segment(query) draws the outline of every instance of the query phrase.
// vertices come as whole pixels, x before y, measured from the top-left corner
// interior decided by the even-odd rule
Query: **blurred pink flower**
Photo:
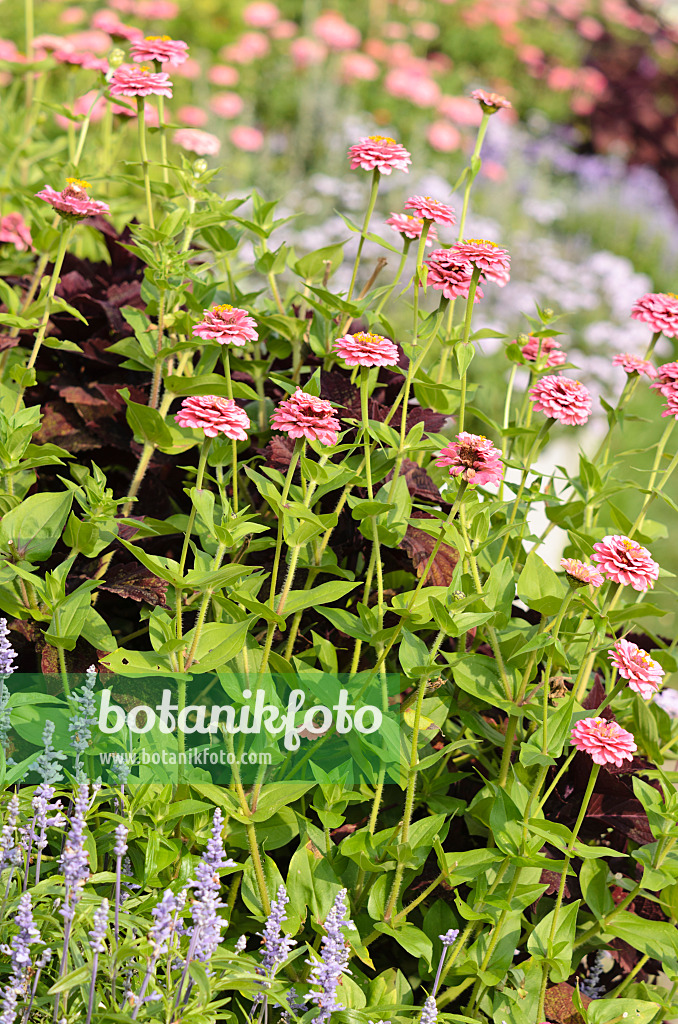
[[[289,52],[294,64],[297,69],[304,69],[308,67],[322,63],[325,59],[327,54],[327,50],[324,44],[317,40],[308,37],[300,36],[292,41],[290,45]]]
[[[577,587],[586,585],[590,585],[597,588],[603,584],[604,578],[600,572],[594,567],[583,562],[572,558],[566,558],[561,560],[560,566],[565,570],[570,586]]]
[[[507,173],[505,167],[496,161],[491,160],[486,158],[482,161],[480,173],[491,181],[497,182],[505,180],[507,176]]]
[[[510,279],[510,256],[507,250],[488,240],[482,239],[466,239],[452,246],[451,255],[461,264],[467,264],[472,270],[474,266],[481,269],[481,279],[491,281],[503,287]]]
[[[177,120],[190,127],[201,128],[208,122],[208,116],[206,111],[199,107],[190,105],[180,107],[177,113]]]
[[[92,123],[97,123],[102,119],[107,107],[107,103],[106,99],[98,94],[98,90],[92,90],[77,98],[74,103],[72,109],[74,115],[85,115],[91,110],[90,118]],[[71,119],[61,114],[55,114],[55,123],[64,130],[68,130],[69,126],[73,123]]]
[[[86,217],[111,213],[107,203],[93,200],[87,194],[88,183],[68,177],[66,187],[59,193],[47,184],[36,196],[49,204],[60,213],[69,216],[79,219]]]
[[[501,459],[501,451],[485,436],[462,432],[457,435],[456,440],[441,451],[435,466],[444,467],[449,466],[450,475],[460,476],[471,485],[501,484],[503,476],[503,465]]]
[[[381,30],[383,37],[387,39],[400,40],[406,39],[409,33],[406,25],[401,22],[388,21],[383,23]]]
[[[298,33],[298,27],[296,23],[288,19],[284,19],[277,22],[270,28],[270,34],[272,38],[282,40],[292,39]]]
[[[323,42],[332,50],[348,50],[357,48],[361,41],[361,34],[359,30],[347,22],[341,14],[335,11],[325,11],[315,20],[312,26],[312,32],[315,37]]]
[[[53,52],[53,57],[58,63],[74,65],[82,67],[87,70],[99,71],[106,74],[109,69],[107,58],[100,58],[91,53],[86,53],[74,50],[59,50]]]
[[[242,98],[238,94],[231,92],[222,92],[214,95],[209,102],[210,109],[218,116],[226,119],[230,119],[236,117],[242,112],[244,105]]]
[[[554,338],[537,338],[530,336],[521,349],[522,356],[530,362],[539,362],[542,366],[551,367],[567,363],[567,355],[562,351],[560,343]]]
[[[243,309],[228,304],[214,306],[208,310],[204,310],[204,319],[192,328],[192,334],[204,340],[211,340],[223,345],[234,345],[240,348],[250,342],[258,341],[258,335],[256,321]]]
[[[584,425],[588,420],[592,407],[591,395],[586,387],[579,382],[560,375],[555,376],[545,376],[538,380],[530,390],[529,396],[534,402],[534,410],[561,422],[566,425]]]
[[[598,717],[581,719],[571,731],[571,740],[576,749],[590,755],[594,763],[601,765],[613,763],[618,767],[622,767],[625,760],[632,761],[634,752],[637,748],[633,735],[614,722]]]
[[[220,433],[233,440],[247,440],[247,430],[250,426],[250,420],[246,413],[238,406],[234,400],[216,396],[200,395],[186,398],[182,401],[180,411],[173,417],[179,426],[203,430],[204,436],[214,438]]]
[[[249,126],[241,125],[233,128],[230,133],[230,139],[233,145],[240,150],[247,152],[256,152],[262,149],[264,142],[264,135],[259,129]]]
[[[359,80],[372,81],[379,77],[379,68],[377,64],[371,57],[366,54],[357,52],[350,52],[342,55],[341,62],[341,75],[343,80],[347,82]]]
[[[427,129],[427,140],[432,147],[437,151],[446,153],[454,151],[458,149],[461,143],[461,136],[457,128],[448,122],[443,120],[436,120],[429,125]]]
[[[91,20],[92,28],[99,30],[108,34],[108,35],[125,39],[129,41],[143,37],[143,31],[137,27],[124,25],[113,11],[107,9],[103,9],[95,12]]]
[[[465,126],[478,126],[482,120],[482,111],[476,102],[467,97],[443,95],[438,102],[437,111],[441,114],[460,125]]]
[[[385,223],[401,234],[404,237],[411,240],[420,238],[424,224],[423,220],[403,213],[392,213],[390,217],[385,220]],[[426,241],[427,246],[432,245],[437,239],[437,233],[434,225],[430,225]]]
[[[626,373],[630,374],[634,373],[643,374],[651,378],[658,377],[658,371],[649,361],[639,356],[627,353],[615,355],[612,360],[613,365],[621,366]]]
[[[440,29],[438,25],[430,21],[414,21],[412,24],[412,32],[415,37],[428,41],[431,41],[437,38],[440,33]]]
[[[511,102],[505,97],[495,92],[491,92],[484,89],[476,89],[471,94],[471,98],[479,102],[482,110],[486,113],[495,113],[502,108],[508,109],[512,108]]]
[[[104,31],[93,29],[88,29],[73,33],[64,38],[64,49],[75,51],[88,55],[95,54],[101,55],[105,54],[110,50],[111,44],[110,36]]]
[[[409,152],[400,144],[391,138],[383,136],[372,136],[359,139],[358,143],[350,147],[348,154],[351,169],[361,168],[367,170],[378,169],[382,174],[390,175],[393,169],[401,170],[407,173],[411,158]]]
[[[303,392],[298,386],[296,390],[291,396],[280,403],[271,418],[272,429],[283,432],[294,438],[304,438],[318,441],[324,445],[336,445],[340,425],[339,420],[335,418],[333,406],[327,401]]]
[[[631,585],[634,590],[641,591],[653,588],[659,574],[659,564],[652,559],[649,551],[637,542],[622,535],[609,535],[593,545],[592,560],[597,563],[606,578],[622,585]]]
[[[468,298],[472,272],[470,264],[462,263],[450,247],[434,250],[424,262],[428,268],[427,284],[436,290],[441,290],[445,298],[452,299],[459,297]],[[474,298],[474,304],[484,297],[482,289],[478,284]]]
[[[64,49],[64,37],[57,35],[48,33],[44,33],[34,37],[33,44],[36,49],[51,51]]]
[[[132,118],[137,117],[138,113],[136,105],[131,105],[131,100],[129,105],[112,102],[111,107],[113,114]],[[158,127],[159,123],[159,117],[157,109],[151,104],[145,101],[144,106],[144,112],[145,122],[148,127]]]
[[[648,323],[654,332],[660,332],[669,338],[678,336],[678,295],[671,293],[647,293],[634,302],[631,313],[631,317],[636,320]]]
[[[271,45],[267,36],[261,32],[251,31],[245,33],[234,43],[222,48],[220,55],[223,59],[239,64],[249,64],[268,55]]]
[[[397,98],[403,98],[422,108],[435,106],[440,98],[440,87],[431,78],[416,71],[405,68],[394,68],[387,73],[384,83],[384,87],[389,94]]]
[[[32,250],[33,248],[31,232],[22,215],[18,212],[12,212],[0,218],[0,242],[14,245],[18,251]]]
[[[87,15],[85,9],[79,6],[70,6],[62,11],[59,17],[60,23],[64,25],[74,25],[82,23],[85,19]]]
[[[280,10],[276,5],[268,0],[254,0],[245,7],[242,15],[244,23],[250,26],[258,28],[269,28],[275,24],[280,18]]]
[[[202,65],[193,58],[189,57],[179,64],[175,64],[172,60],[164,65],[164,69],[170,76],[174,76],[193,81],[201,77],[202,73]]]
[[[456,216],[452,207],[441,201],[428,196],[415,195],[408,198],[404,204],[404,209],[412,211],[417,216],[425,220],[429,220],[441,225],[452,226],[456,225]]]
[[[587,95],[580,94],[576,94],[571,98],[570,105],[573,112],[579,116],[586,117],[590,115],[595,108],[595,102],[593,98]]]
[[[221,143],[217,136],[199,129],[189,128],[180,128],[174,132],[173,141],[182,148],[188,152],[192,152],[198,155],[217,155],[221,147]]]
[[[139,17],[151,20],[166,21],[172,20],[178,16],[179,10],[179,4],[171,0],[138,0],[137,4],[132,4],[132,8]]]
[[[237,69],[227,65],[214,65],[209,69],[207,77],[210,82],[215,85],[225,87],[230,87],[235,85],[239,82],[240,74]]]
[[[334,341],[333,348],[337,355],[349,366],[359,366],[368,367],[397,365],[399,356],[398,349],[392,341],[382,336],[363,331],[352,334],[348,334]]]
[[[617,668],[619,675],[628,680],[630,688],[641,695],[642,699],[649,700],[661,688],[664,672],[660,664],[652,659],[649,654],[634,643],[622,638],[615,642],[613,650],[608,653],[613,666]]]
[[[139,63],[157,61],[161,63],[171,62],[176,66],[184,63],[188,57],[188,44],[180,40],[173,40],[168,36],[157,37],[150,36],[133,41],[130,51],[133,61]]]
[[[549,88],[555,91],[567,91],[573,89],[577,83],[577,72],[573,69],[568,67],[557,65],[549,70],[546,81]]]
[[[114,71],[110,81],[110,96],[137,97],[145,97],[151,95],[155,95],[172,98],[172,84],[168,74],[164,72],[152,72],[145,68],[126,65],[122,65]]]

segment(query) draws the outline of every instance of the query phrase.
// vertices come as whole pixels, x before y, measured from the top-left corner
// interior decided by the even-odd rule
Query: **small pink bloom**
[[[253,31],[245,33],[234,43],[222,48],[220,55],[224,60],[239,64],[249,64],[268,55],[271,45],[267,36],[262,33]]]
[[[659,564],[652,559],[649,551],[638,543],[622,535],[609,535],[594,544],[592,560],[597,563],[606,578],[622,585],[631,585],[637,592],[653,588],[659,574]]]
[[[623,354],[617,354],[612,358],[613,365],[621,366],[626,373],[630,374],[634,373],[643,374],[651,378],[657,377],[658,373],[657,369],[647,360],[632,354],[625,353]]]
[[[67,185],[60,193],[48,185],[35,196],[47,202],[61,214],[79,219],[86,217],[110,213],[110,208],[106,202],[92,200],[87,193],[88,184],[77,179],[67,179]]]
[[[179,65],[185,62],[188,56],[188,44],[180,40],[173,40],[168,36],[157,37],[150,36],[144,38],[133,40],[130,50],[132,60],[137,63],[157,61],[161,63],[171,62],[175,65]]]
[[[649,324],[654,332],[660,332],[669,338],[678,336],[678,296],[671,293],[647,293],[634,302],[631,313],[632,318]]]
[[[372,136],[359,139],[358,143],[350,147],[348,154],[351,169],[361,168],[369,171],[376,169],[386,175],[390,175],[393,169],[401,170],[407,173],[411,158],[409,152],[392,138],[381,136]]]
[[[397,365],[399,356],[398,349],[392,341],[382,336],[367,332],[357,332],[353,334],[348,334],[336,340],[333,347],[339,358],[343,359],[348,366],[362,366],[367,367]]]
[[[556,339],[547,337],[543,338],[537,338],[530,336],[527,342],[521,347],[521,352],[525,359],[531,362],[537,362],[542,366],[551,367],[564,364],[567,360],[567,356],[561,349],[561,345]]]
[[[243,12],[243,21],[249,26],[262,29],[269,28],[275,24],[280,18],[280,10],[276,5],[268,0],[254,0],[246,6]]]
[[[590,415],[592,407],[591,395],[586,387],[578,381],[560,375],[556,376],[546,376],[537,381],[529,392],[529,396],[534,402],[534,410],[559,421],[566,425],[582,425],[586,423]]]
[[[411,240],[420,238],[424,224],[423,220],[406,214],[398,213],[392,213],[390,217],[385,220],[385,223],[401,234],[404,237]],[[431,225],[429,229],[425,245],[432,245],[433,241],[437,240],[435,225]]]
[[[482,89],[476,89],[471,94],[471,98],[478,101],[483,111],[490,114],[497,112],[501,108],[511,109],[512,105],[510,101],[500,94]]]
[[[441,467],[449,466],[451,476],[460,476],[470,484],[500,484],[503,477],[503,465],[501,461],[501,451],[486,437],[465,432],[460,432],[455,441],[442,450],[435,464]]]
[[[457,96],[445,95],[440,98],[437,108],[438,113],[463,126],[478,126],[482,120],[482,111],[477,104],[470,98]]]
[[[136,12],[140,18],[144,18],[149,20],[166,21],[172,20],[178,16],[179,10],[179,5],[173,0],[138,0],[136,7]],[[132,9],[135,10],[134,4]]]
[[[622,767],[625,760],[632,761],[634,752],[637,748],[633,735],[614,722],[598,717],[581,719],[571,731],[572,743],[577,749],[590,755],[594,763],[601,765],[613,763],[618,767]]]
[[[182,128],[175,131],[173,138],[174,142],[188,152],[192,152],[198,155],[217,155],[221,147],[221,142],[216,136],[210,133],[199,129],[189,128]]]
[[[436,120],[429,125],[426,133],[428,141],[432,148],[440,152],[447,153],[456,151],[459,147],[461,143],[461,136],[458,130],[455,126],[444,120]]]
[[[207,437],[214,438],[220,433],[233,440],[247,440],[247,430],[250,426],[250,420],[246,413],[238,406],[234,400],[216,396],[200,395],[186,398],[182,401],[181,408],[174,418],[180,427],[201,429]]]
[[[455,244],[451,250],[451,254],[461,264],[466,264],[470,266],[471,270],[476,267],[481,269],[481,279],[491,281],[503,287],[510,279],[510,257],[509,252],[490,241],[482,239],[467,239]]]
[[[455,212],[451,206],[429,196],[423,196],[415,195],[407,199],[404,204],[404,209],[412,211],[418,217],[443,225],[454,226],[456,222]]]
[[[377,79],[379,75],[379,68],[376,62],[371,57],[366,54],[355,52],[350,52],[342,55],[341,62],[341,74],[343,81],[348,82],[356,81],[360,80],[365,81],[373,81]]]
[[[208,72],[208,80],[213,84],[222,87],[231,87],[236,85],[239,81],[240,75],[236,68],[226,65],[214,65]]]
[[[223,92],[214,95],[209,102],[210,108],[216,115],[225,119],[230,119],[236,117],[242,112],[244,105],[242,98],[237,94],[233,92]]]
[[[126,25],[118,19],[114,12],[105,9],[97,11],[93,16],[91,23],[93,28],[106,33],[110,36],[121,38],[130,41],[143,37],[142,29],[132,26]]]
[[[572,558],[566,558],[561,560],[560,565],[565,571],[570,585],[576,588],[581,586],[588,585],[598,588],[603,584],[604,578],[600,572],[593,566]]]
[[[315,37],[325,43],[332,50],[351,50],[357,48],[361,41],[361,34],[358,29],[348,23],[339,12],[331,11],[326,11],[315,20],[312,27],[312,31]]]
[[[438,25],[429,21],[416,21],[412,23],[412,31],[414,36],[427,41],[431,41],[437,38],[440,32],[440,29]]]
[[[282,19],[270,28],[270,34],[273,39],[284,40],[293,39],[298,31],[298,26],[295,22],[288,19]]]
[[[109,71],[108,61],[104,58],[97,57],[90,53],[85,53],[74,50],[61,50],[53,52],[53,56],[56,61],[63,64],[68,64],[82,67],[87,70],[99,71],[105,74]]]
[[[667,397],[678,389],[678,362],[670,362],[660,366],[657,371],[657,378],[650,386],[651,390],[656,390]]]
[[[65,9],[60,15],[59,20],[61,24],[68,25],[76,25],[82,23],[86,17],[86,12],[84,8],[77,6],[72,6]]]
[[[181,107],[177,112],[177,120],[190,127],[197,128],[202,128],[207,123],[208,117],[206,111],[199,107],[190,105],[186,105]]]
[[[12,212],[0,218],[0,242],[4,243],[13,244],[18,251],[33,249],[32,238],[30,230],[28,226],[19,212]]]
[[[649,654],[634,643],[623,638],[616,641],[613,649],[608,655],[621,676],[629,681],[629,687],[640,695],[645,700],[650,699],[661,688],[664,671],[660,664],[652,659]]]
[[[577,73],[574,69],[563,66],[557,65],[549,70],[547,77],[547,86],[554,91],[561,92],[568,91],[574,88],[577,83]]]
[[[339,420],[335,417],[332,405],[327,401],[305,393],[298,386],[295,393],[280,403],[271,419],[273,429],[284,432],[293,438],[304,438],[318,441],[324,445],[336,445],[340,425]]]
[[[397,98],[405,99],[422,108],[433,107],[440,101],[441,90],[437,83],[431,79],[429,74],[424,74],[417,70],[410,68],[396,68],[389,71],[384,82],[384,87],[389,94]]]
[[[327,55],[327,50],[324,44],[317,40],[303,36],[300,36],[292,41],[290,45],[289,52],[296,69],[301,70],[322,63],[325,59]]]
[[[122,65],[113,72],[110,83],[110,96],[133,97],[145,97],[151,95],[155,95],[172,98],[172,84],[168,74],[164,72],[152,72],[143,67],[126,66]]]
[[[445,298],[452,299],[459,297],[468,298],[470,285],[472,277],[472,265],[460,261],[454,254],[453,248],[442,248],[433,251],[424,262],[428,268],[427,284],[437,290],[441,290]],[[479,284],[475,290],[474,303],[478,303],[484,294]]]
[[[578,22],[577,27],[578,34],[582,37],[590,41],[596,41],[602,37],[605,33],[605,29],[601,23],[595,19],[589,16],[585,16]]]
[[[256,152],[262,149],[264,142],[264,135],[258,128],[241,125],[233,128],[230,133],[230,139],[233,145],[240,150],[247,152]]]
[[[192,333],[203,340],[212,340],[224,345],[232,344],[239,347],[244,346],[249,342],[258,340],[258,334],[255,320],[244,310],[228,304],[214,306],[209,310],[204,310],[204,319],[198,324],[192,328]]]

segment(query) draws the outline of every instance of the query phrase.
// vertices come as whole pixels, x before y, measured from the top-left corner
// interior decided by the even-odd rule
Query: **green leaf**
[[[426,934],[414,925],[408,922],[396,928],[384,922],[379,922],[374,925],[375,930],[391,937],[409,953],[414,956],[423,958],[430,969],[433,950],[433,944]]]
[[[73,492],[69,490],[55,493],[38,493],[25,498],[18,506],[5,514],[0,523],[0,549],[13,560],[42,561],[48,558],[60,537],[73,501]]]
[[[528,951],[533,955],[549,962],[551,966],[550,975],[552,981],[557,984],[565,981],[571,972],[572,948],[574,942],[576,923],[580,900],[576,900],[561,907],[557,919],[557,926],[552,951],[549,957],[549,936],[556,912],[555,909],[545,916],[532,931],[527,944]],[[555,952],[559,948],[561,952]]]
[[[359,584],[336,581],[329,581],[309,591],[297,591],[291,593],[284,607],[284,612],[286,616],[290,614],[307,608],[329,603],[343,598],[353,590]]]
[[[649,1024],[657,1015],[661,1009],[661,1004],[652,1001],[621,998],[613,998],[609,999],[596,999],[590,1003],[586,1011],[587,1024]]]
[[[251,619],[248,619],[235,623],[209,623],[203,627],[198,642],[195,653],[196,665],[203,671],[207,671],[222,668],[243,649]],[[195,637],[195,628],[187,633],[185,637],[189,649]]]
[[[528,607],[546,615],[554,615],[559,611],[566,593],[566,590],[561,580],[557,575],[537,553],[529,552],[524,567],[518,580],[518,594],[521,599]]]
[[[667,922],[647,920],[627,911],[622,911],[605,928],[605,932],[630,943],[634,948],[660,962],[671,971],[678,971],[678,933],[674,925]]]
[[[305,921],[307,910],[315,920],[324,921],[340,888],[341,884],[327,859],[311,848],[309,844],[298,849],[293,855],[290,861],[287,878],[287,891],[292,905],[302,916],[301,921]]]

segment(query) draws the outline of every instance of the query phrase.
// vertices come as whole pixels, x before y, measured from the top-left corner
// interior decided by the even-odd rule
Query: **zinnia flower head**
[[[639,356],[627,353],[614,355],[612,361],[613,365],[621,366],[627,374],[638,373],[639,375],[643,374],[651,378],[656,378],[658,374],[657,370],[649,361]]]
[[[604,577],[595,567],[581,561],[571,558],[566,558],[561,560],[560,565],[565,571],[569,582],[572,587],[576,588],[587,585],[595,587],[600,587],[604,581]]]
[[[539,338],[529,336],[527,341],[521,348],[521,353],[526,360],[540,364],[541,366],[552,367],[564,364],[567,360],[567,355],[562,350],[560,343],[554,338],[545,337]]]
[[[362,137],[357,143],[350,147],[348,154],[351,169],[361,168],[367,170],[379,170],[382,174],[390,175],[393,169],[401,170],[407,173],[411,158],[409,152],[392,138],[383,136]]]
[[[402,213],[397,213],[393,212],[390,217],[385,220],[385,223],[401,234],[405,238],[411,240],[420,238],[424,224],[422,219]],[[426,239],[426,246],[432,245],[433,241],[437,240],[437,234],[435,225],[431,224]]]
[[[451,254],[462,265],[470,265],[471,269],[479,267],[481,279],[492,281],[500,286],[504,286],[510,280],[510,257],[509,252],[491,241],[483,239],[467,239],[455,244],[451,250]]]
[[[157,37],[152,35],[150,37],[135,39],[132,43],[130,50],[133,62],[142,63],[149,61],[157,61],[161,63],[170,62],[174,65],[182,65],[188,58],[188,43],[178,40],[173,40],[168,36]]]
[[[109,91],[111,96],[135,97],[145,97],[151,95],[162,96],[168,98],[172,98],[172,85],[169,75],[165,72],[153,72],[144,66],[140,67],[122,65],[114,71],[110,81]]]
[[[19,212],[12,212],[0,218],[0,242],[13,244],[18,251],[33,249],[32,238],[30,230],[28,226]]]
[[[468,298],[470,285],[472,277],[472,267],[468,264],[462,264],[455,255],[453,249],[441,248],[433,251],[424,262],[428,269],[427,278],[427,284],[436,290],[441,290],[444,297],[450,299],[454,299],[458,297]],[[484,294],[479,284],[474,294],[474,303],[478,303]]]
[[[390,340],[382,336],[368,332],[357,332],[353,334],[348,334],[336,340],[333,347],[338,356],[345,361],[348,366],[362,366],[367,367],[397,365],[399,354],[396,345]]]
[[[192,328],[192,333],[203,340],[211,340],[223,345],[232,344],[239,347],[243,346],[249,342],[258,340],[258,334],[255,321],[245,310],[227,304],[213,306],[210,310],[204,310],[204,319],[198,324]]]
[[[233,400],[216,396],[200,395],[186,398],[182,401],[181,408],[174,418],[179,426],[200,429],[206,437],[214,438],[221,433],[234,440],[246,440],[250,421],[247,415]]]
[[[422,196],[416,195],[407,199],[404,204],[405,210],[411,210],[420,218],[444,225],[453,226],[456,222],[455,212],[451,206],[429,196]]]
[[[613,650],[608,653],[613,666],[617,668],[619,675],[628,680],[630,688],[641,695],[644,700],[651,699],[661,687],[664,671],[660,664],[652,659],[649,654],[634,643],[622,638],[615,642]]]
[[[622,585],[630,585],[637,591],[652,589],[659,574],[659,564],[652,559],[648,550],[635,541],[621,535],[609,535],[593,545],[592,560],[597,563],[606,578]]]
[[[107,214],[111,212],[107,203],[93,200],[87,195],[88,183],[74,178],[68,178],[66,187],[59,193],[49,185],[45,186],[36,196],[48,203],[62,215],[79,219],[91,216]]]
[[[512,103],[502,95],[495,92],[491,92],[484,89],[476,89],[471,94],[471,98],[478,101],[483,111],[488,114],[496,113],[501,108],[512,109]]]
[[[678,362],[669,362],[660,366],[657,371],[657,378],[650,386],[651,390],[656,390],[666,396],[678,390]]]
[[[470,484],[500,484],[503,476],[503,466],[501,460],[501,452],[486,437],[465,432],[460,432],[455,441],[442,450],[436,462],[436,466],[449,466],[451,476],[460,476]]]
[[[678,295],[671,293],[647,293],[634,302],[631,313],[632,318],[648,324],[654,332],[660,332],[669,338],[678,336]]]
[[[339,420],[335,417],[332,405],[327,401],[306,393],[299,386],[291,396],[280,403],[271,418],[272,427],[294,438],[304,438],[317,441],[324,445],[336,445],[340,425]]]
[[[622,767],[625,760],[633,761],[633,753],[637,748],[633,735],[614,722],[599,717],[581,719],[571,731],[572,743],[578,750],[589,754],[595,763],[601,765],[613,763],[618,767]]]
[[[180,128],[174,132],[173,141],[187,151],[195,153],[198,155],[214,155],[218,154],[222,144],[216,135],[196,128]]]
[[[579,382],[560,375],[542,377],[530,390],[529,396],[534,402],[534,410],[561,422],[566,425],[582,425],[587,422],[592,408],[591,396],[587,388]]]

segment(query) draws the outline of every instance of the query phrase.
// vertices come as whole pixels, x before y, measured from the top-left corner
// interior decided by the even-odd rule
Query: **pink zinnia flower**
[[[174,418],[180,427],[201,429],[207,437],[214,438],[220,433],[233,440],[246,440],[250,421],[246,413],[231,399],[215,396],[199,395],[186,398],[182,401],[181,408]]]
[[[625,760],[633,761],[633,753],[637,748],[633,735],[614,722],[599,717],[581,719],[571,731],[572,743],[578,750],[589,754],[595,763],[601,765],[613,763],[618,767],[622,767]]]
[[[571,558],[566,558],[561,560],[560,565],[565,571],[570,585],[576,588],[586,585],[590,585],[597,588],[603,584],[604,578],[602,575],[595,567],[581,561]]]
[[[215,85],[225,87],[233,87],[239,82],[240,74],[237,69],[227,65],[215,65],[209,69],[207,77],[210,82]]]
[[[244,309],[236,308],[229,304],[216,305],[209,310],[204,310],[204,320],[192,328],[192,333],[201,339],[215,341],[223,345],[231,344],[240,347],[244,346],[249,342],[258,340],[258,334],[255,321]]]
[[[408,151],[400,144],[390,137],[380,136],[373,136],[360,139],[358,143],[350,147],[348,154],[351,169],[361,168],[367,170],[377,169],[383,174],[390,175],[393,169],[401,170],[408,173],[408,166],[411,162],[411,157]]]
[[[459,264],[466,264],[481,270],[481,279],[493,281],[503,287],[510,279],[510,256],[507,250],[500,247],[495,243],[485,239],[467,239],[456,244],[451,248],[451,253],[457,260]]]
[[[392,213],[390,217],[385,220],[385,223],[390,226],[404,237],[411,240],[420,238],[424,224],[423,220],[406,214],[398,213]],[[437,233],[434,225],[431,225],[428,232],[425,245],[432,245],[437,239]]]
[[[441,290],[445,298],[452,299],[459,297],[468,298],[470,285],[472,277],[472,267],[468,264],[460,264],[459,260],[455,255],[453,249],[443,248],[433,251],[424,262],[428,269],[427,284],[437,290]],[[474,295],[474,303],[478,303],[484,294],[479,284]]]
[[[338,356],[345,361],[348,366],[362,366],[367,367],[397,365],[399,356],[398,349],[392,341],[382,336],[367,332],[358,332],[354,334],[348,334],[336,340],[333,347]]]
[[[195,153],[199,155],[217,155],[221,147],[221,142],[216,136],[210,133],[199,129],[191,128],[182,128],[175,131],[173,137],[173,141],[187,151]]]
[[[271,418],[272,427],[287,434],[293,438],[304,438],[318,441],[324,445],[336,445],[340,424],[334,414],[334,410],[330,402],[308,394],[298,388],[289,398],[282,401]]]
[[[142,97],[155,95],[172,98],[172,85],[169,75],[164,72],[152,72],[146,68],[122,65],[114,71],[110,81],[110,92],[111,96]]]
[[[187,105],[181,107],[177,112],[177,120],[190,127],[197,128],[202,128],[207,123],[208,117],[207,112],[199,107],[191,105]]]
[[[441,119],[433,122],[427,127],[427,139],[430,145],[439,152],[452,152],[458,149],[461,143],[461,137],[460,133],[456,127],[447,121]]]
[[[453,226],[456,222],[456,218],[455,213],[451,206],[431,197],[415,195],[407,199],[404,204],[405,210],[411,210],[420,218],[444,225]]]
[[[361,41],[361,34],[359,30],[347,22],[342,15],[335,11],[330,10],[323,13],[315,20],[312,26],[312,33],[326,44],[331,50],[352,50],[357,48]]]
[[[634,302],[631,313],[632,318],[649,324],[654,332],[660,332],[670,338],[678,336],[678,296],[672,293],[647,293]]]
[[[629,687],[640,695],[645,700],[649,699],[661,688],[664,671],[660,664],[652,659],[649,654],[634,643],[622,638],[616,641],[614,648],[608,655],[621,676],[629,681]]]
[[[236,93],[232,92],[223,92],[214,95],[209,102],[211,110],[218,116],[227,119],[236,117],[242,112],[244,105],[242,98]]]
[[[476,89],[471,94],[471,98],[478,101],[483,111],[491,114],[496,112],[501,108],[511,109],[512,105],[510,101],[500,94],[482,89]]]
[[[657,377],[658,373],[657,369],[647,360],[632,354],[625,353],[615,355],[612,360],[613,365],[621,366],[626,373],[630,374],[634,373],[643,374],[651,378]]]
[[[530,391],[529,396],[534,402],[534,410],[559,421],[566,425],[582,425],[587,422],[592,408],[591,396],[587,388],[581,383],[559,375],[560,376],[546,376],[537,381]]]
[[[621,535],[609,535],[594,544],[592,560],[596,562],[607,579],[623,585],[631,585],[634,590],[641,591],[653,588],[659,574],[659,564],[652,559],[648,550],[635,541]]]
[[[90,187],[88,183],[75,178],[68,178],[66,187],[59,193],[47,184],[41,192],[34,194],[39,198],[47,202],[61,214],[81,219],[86,217],[111,213],[107,203],[93,200],[87,195],[86,189]]]
[[[229,136],[232,143],[237,148],[245,152],[256,152],[262,149],[265,140],[262,132],[258,129],[254,127],[243,125],[238,125],[232,129]]]
[[[13,244],[17,250],[21,251],[33,249],[32,238],[30,230],[28,226],[19,212],[12,212],[0,218],[0,242]]]
[[[500,484],[503,476],[503,466],[501,460],[501,451],[486,437],[465,432],[460,432],[455,441],[442,450],[435,464],[440,467],[449,466],[451,476],[460,476],[470,484]]]
[[[531,362],[539,362],[542,366],[551,367],[564,364],[567,360],[566,354],[562,351],[560,343],[555,338],[537,338],[529,336],[527,342],[521,347],[521,352],[525,359]]]
[[[667,397],[678,389],[678,362],[670,362],[660,366],[657,371],[657,378],[650,386],[651,389],[656,390]]]
[[[280,18],[280,10],[276,5],[268,0],[254,0],[246,6],[243,12],[243,21],[250,26],[260,28],[269,28],[277,22]]]
[[[130,50],[133,62],[142,63],[149,61],[157,61],[161,63],[171,62],[175,65],[180,65],[188,59],[188,43],[178,40],[173,40],[168,36],[157,37],[152,36],[133,40]]]

